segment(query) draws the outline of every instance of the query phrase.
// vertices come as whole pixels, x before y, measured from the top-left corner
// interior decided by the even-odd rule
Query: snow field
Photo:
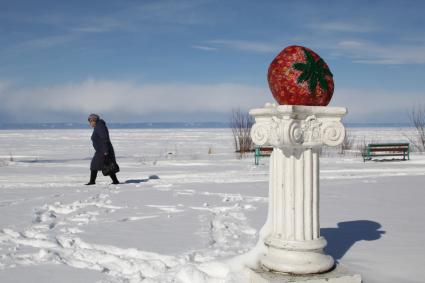
[[[117,175],[123,184],[112,186],[109,179],[99,174],[97,185],[88,187],[83,185],[88,179],[90,158],[93,153],[90,142],[90,130],[0,131],[0,185],[0,282],[68,282],[245,282],[244,265],[255,266],[259,251],[265,249],[261,244],[257,245],[260,229],[266,220],[268,195],[268,158],[261,159],[260,166],[255,166],[252,158],[237,159],[232,149],[232,137],[229,129],[203,129],[175,130],[111,130],[111,136],[122,172]],[[425,229],[419,224],[424,211],[422,203],[425,174],[425,157],[415,154],[411,161],[375,162],[363,162],[361,158],[351,155],[322,157],[321,162],[321,193],[322,233],[329,241],[328,250],[337,260],[363,275],[365,282],[421,282],[420,265],[424,263],[423,233]],[[397,129],[355,129],[356,136],[394,140],[404,139],[404,132]]]

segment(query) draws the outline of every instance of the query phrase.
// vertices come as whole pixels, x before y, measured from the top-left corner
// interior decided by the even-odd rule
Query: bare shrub
[[[356,138],[355,136],[349,133],[347,129],[345,129],[345,134],[343,142],[339,145],[335,147],[325,146],[320,147],[319,151],[319,155],[322,157],[332,157],[338,155],[344,156],[348,154],[348,155],[352,154],[357,155],[357,151],[359,150],[357,147]]]
[[[367,138],[363,136],[361,140],[355,145],[355,155],[357,156],[361,156],[364,154],[366,154],[367,148],[367,147],[369,144],[373,144],[380,143],[380,141],[376,139],[365,139]]]
[[[3,167],[8,166],[15,161],[15,159],[12,153],[10,153],[9,156],[9,158],[5,157],[7,158],[0,158],[0,167]]]
[[[330,157],[331,155],[328,147],[327,147],[321,146],[323,147],[319,147],[318,152],[320,157]]]
[[[425,151],[425,106],[421,106],[423,107],[413,107],[409,113],[409,118],[411,122],[416,130],[416,136],[412,137],[411,136],[407,137],[412,145],[412,147],[418,151],[423,152]]]
[[[8,166],[9,164],[8,160],[4,159],[0,159],[0,167]]]
[[[356,154],[356,156],[360,156],[364,154],[366,151],[367,145],[369,142],[365,140],[367,139],[364,136],[356,145],[356,150],[355,148]]]
[[[352,135],[346,130],[345,131],[345,136],[343,141],[341,145],[340,144],[340,149],[339,154],[341,155],[345,155],[346,151],[352,149],[354,145],[354,139]]]
[[[254,120],[252,116],[250,116],[248,112],[243,112],[239,109],[233,109],[232,112],[231,125],[234,141],[235,152],[239,152],[241,157],[248,152],[252,151],[253,147],[253,143],[250,134],[251,129],[253,124],[254,124]]]

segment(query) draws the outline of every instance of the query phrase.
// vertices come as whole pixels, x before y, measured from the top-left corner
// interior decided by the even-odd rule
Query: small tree
[[[416,137],[412,138],[408,138],[412,144],[417,150],[421,152],[425,151],[425,106],[421,106],[423,107],[415,107],[410,111],[409,116],[411,122],[416,130]]]
[[[253,147],[253,143],[251,138],[250,133],[254,120],[252,116],[250,116],[248,112],[243,112],[239,109],[233,109],[232,112],[231,125],[234,141],[235,151],[240,153],[241,157],[246,153],[251,151]]]

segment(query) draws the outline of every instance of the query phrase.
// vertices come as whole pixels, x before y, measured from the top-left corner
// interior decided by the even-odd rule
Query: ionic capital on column
[[[254,117],[256,122],[251,129],[251,136],[255,144],[261,146],[271,146],[281,148],[289,147],[293,148],[300,147],[306,148],[319,147],[323,145],[332,146],[337,146],[343,142],[345,135],[345,129],[340,119],[347,113],[347,109],[342,107],[305,106],[283,105],[277,106],[273,104],[266,104],[265,108],[254,109],[249,112]]]

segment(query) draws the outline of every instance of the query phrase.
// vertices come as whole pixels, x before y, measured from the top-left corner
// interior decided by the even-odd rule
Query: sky
[[[343,121],[359,123],[408,122],[408,112],[425,104],[425,1],[417,0],[380,1],[346,0],[337,1],[235,0],[160,0],[44,1],[0,0],[0,122],[7,123],[40,122],[85,122],[89,113],[97,113],[110,122],[225,122],[230,119],[232,109],[246,110],[263,107],[266,102],[275,102],[267,84],[267,72],[269,64],[280,51],[290,45],[301,45],[312,49],[326,61],[334,75],[335,91],[330,106],[345,106],[349,113]]]

